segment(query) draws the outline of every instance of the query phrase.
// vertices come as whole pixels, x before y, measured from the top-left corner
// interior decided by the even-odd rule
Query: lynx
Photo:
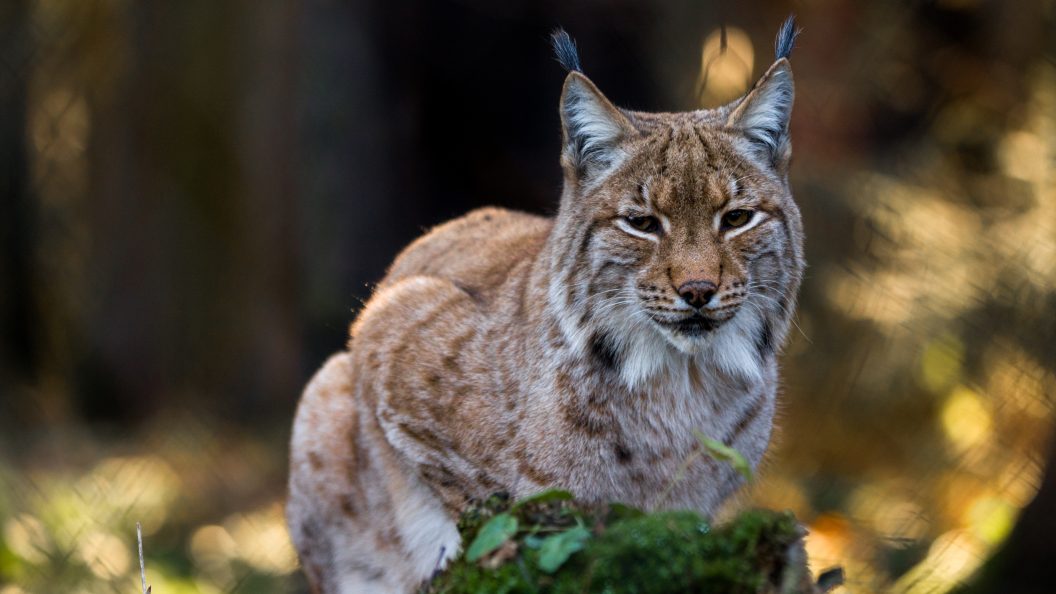
[[[791,17],[777,35],[775,62],[744,97],[719,108],[678,113],[645,113],[616,108],[582,72],[574,42],[561,30],[553,36],[556,55],[568,72],[559,103],[563,134],[563,191],[557,216],[551,219],[489,207],[436,227],[402,251],[353,324],[347,350],[331,357],[307,385],[294,420],[287,515],[290,531],[314,593],[411,592],[461,549],[455,520],[469,502],[503,490],[516,499],[550,488],[566,489],[585,502],[617,501],[646,509],[688,508],[711,514],[744,480],[727,463],[697,454],[697,431],[736,449],[755,467],[769,444],[778,382],[777,354],[786,337],[804,266],[801,221],[788,182],[793,81],[788,57],[797,34]]]

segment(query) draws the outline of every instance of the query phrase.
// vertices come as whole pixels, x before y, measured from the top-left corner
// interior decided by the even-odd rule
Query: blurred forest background
[[[844,592],[940,593],[968,580],[1011,535],[1040,525],[1056,531],[1052,514],[1012,529],[1042,482],[1056,407],[1056,13],[1053,0],[868,0],[727,1],[261,0],[251,1],[5,0],[0,6],[0,594],[138,592],[134,522],[143,522],[149,580],[158,594],[304,592],[282,516],[288,429],[301,386],[328,354],[341,348],[355,311],[398,250],[426,228],[485,203],[553,213],[560,188],[558,96],[564,74],[551,57],[547,34],[561,24],[578,40],[585,70],[615,103],[640,110],[682,110],[719,104],[741,94],[772,60],[772,40],[783,17],[795,11],[804,32],[792,59],[796,79],[794,192],[804,214],[810,262],[794,336],[784,359],[784,391],[779,433],[767,464],[741,502],[794,510],[810,529],[807,546],[816,570],[840,563],[849,574]],[[1027,546],[1049,571],[1056,547],[1047,540]]]

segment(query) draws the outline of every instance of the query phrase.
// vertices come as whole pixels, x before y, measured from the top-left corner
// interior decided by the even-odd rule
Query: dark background
[[[134,522],[144,522],[148,576],[156,592],[285,592],[303,589],[283,528],[281,506],[289,425],[301,386],[328,354],[341,348],[354,313],[398,250],[428,227],[484,204],[552,214],[560,191],[558,97],[564,73],[549,54],[548,33],[560,24],[577,39],[586,73],[621,107],[667,111],[716,106],[741,94],[772,60],[772,40],[782,19],[794,11],[804,32],[791,60],[796,78],[793,186],[805,218],[809,263],[796,330],[784,360],[785,392],[773,454],[741,502],[793,509],[809,527],[808,548],[818,569],[837,563],[847,568],[851,591],[944,592],[970,577],[1006,537],[1041,481],[1056,399],[1056,9],[1050,0],[711,2],[691,1],[245,1],[9,0],[0,7],[0,592],[136,591]]]

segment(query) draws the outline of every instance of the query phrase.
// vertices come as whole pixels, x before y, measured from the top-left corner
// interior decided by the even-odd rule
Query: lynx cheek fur
[[[410,592],[460,549],[455,521],[468,500],[507,490],[515,499],[552,487],[565,488],[586,501],[618,501],[645,508],[691,508],[710,514],[742,481],[728,465],[700,455],[677,481],[678,468],[699,447],[694,431],[725,442],[757,465],[769,442],[778,380],[776,353],[785,340],[803,269],[801,221],[787,181],[791,152],[788,125],[794,91],[788,56],[796,34],[791,18],[778,33],[776,61],[745,97],[717,109],[680,113],[639,113],[616,108],[580,70],[574,44],[562,31],[554,35],[555,50],[569,72],[562,94],[564,192],[554,220],[489,207],[435,228],[401,253],[352,327],[348,351],[332,356],[305,389],[293,428],[288,521],[314,593]]]

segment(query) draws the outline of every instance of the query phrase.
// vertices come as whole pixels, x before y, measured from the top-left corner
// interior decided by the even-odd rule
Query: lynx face
[[[786,314],[793,306],[802,270],[802,233],[798,210],[786,182],[791,149],[787,131],[793,93],[791,71],[786,59],[780,57],[746,97],[714,110],[658,114],[624,111],[612,105],[588,79],[575,70],[568,75],[561,103],[565,135],[564,165],[566,190],[558,223],[559,231],[577,239],[568,245],[572,257],[562,262],[572,270],[564,281],[574,287],[562,302],[565,310],[582,309],[578,320],[562,324],[588,343],[586,348],[603,351],[618,364],[628,383],[641,383],[652,373],[670,365],[663,344],[686,356],[705,356],[733,374],[756,377],[762,361],[784,340]]]
[[[639,153],[592,196],[598,202],[594,218],[608,224],[593,247],[592,258],[626,263],[623,275],[613,274],[598,290],[612,292],[613,298],[635,296],[628,304],[678,349],[691,353],[713,332],[744,309],[750,309],[765,291],[782,285],[781,267],[791,267],[794,256],[788,250],[774,249],[788,246],[791,239],[784,221],[797,213],[793,204],[785,198],[785,188],[746,158],[738,158],[730,139],[715,135],[708,141],[713,152],[692,132],[680,142],[669,141],[670,130],[646,140]]]

